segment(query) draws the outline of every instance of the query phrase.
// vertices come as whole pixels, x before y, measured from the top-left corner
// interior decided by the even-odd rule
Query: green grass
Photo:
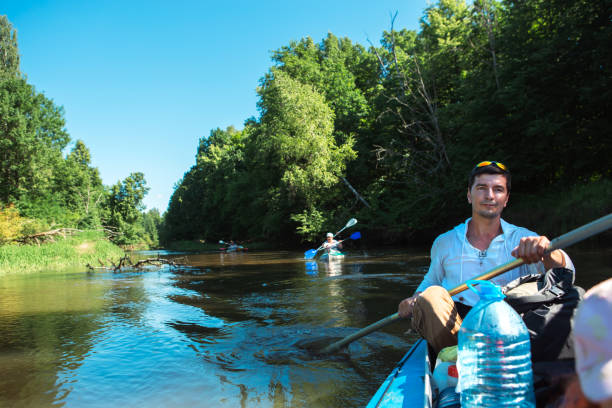
[[[115,262],[124,255],[124,251],[106,239],[103,233],[98,231],[85,231],[65,238],[57,238],[55,242],[38,245],[6,245],[0,246],[0,276],[4,274],[36,272],[42,270],[58,270],[68,267],[80,266],[84,267],[88,264],[99,265],[98,259],[107,264],[109,259]]]

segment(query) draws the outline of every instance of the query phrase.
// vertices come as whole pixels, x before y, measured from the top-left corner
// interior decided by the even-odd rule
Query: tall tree
[[[62,151],[67,145],[70,139],[64,127],[63,109],[57,106],[42,94],[37,92],[21,78],[0,81],[0,201],[7,203],[16,203],[20,206],[39,200],[46,200],[52,192],[54,173],[63,160]]]
[[[370,128],[376,117],[370,99],[377,94],[379,73],[375,57],[362,46],[351,42],[349,38],[337,38],[330,32],[320,43],[315,44],[309,36],[297,42],[293,41],[289,45],[274,52],[272,58],[276,65],[275,69],[280,70],[302,83],[311,85],[318,92],[323,95],[334,114],[334,135],[338,143],[342,144],[351,135],[355,141],[355,148],[359,149],[361,154],[355,160],[348,164],[348,176],[358,188],[367,185],[371,177],[370,173],[375,161],[371,151],[376,137]]]
[[[142,172],[136,172],[131,174],[122,181],[112,186],[109,192],[107,204],[107,209],[109,217],[107,221],[108,225],[118,230],[119,234],[115,241],[121,244],[131,244],[139,241],[144,233],[142,226],[140,223],[144,206],[142,201],[149,189],[146,185],[146,181]]]
[[[103,202],[105,191],[97,168],[90,167],[91,162],[89,150],[82,140],[77,140],[76,144],[66,158],[62,166],[58,169],[55,181],[55,187],[67,210],[72,212],[76,225],[80,227],[95,227],[100,225],[100,208]]]
[[[19,68],[20,60],[18,48],[17,33],[10,22],[5,15],[0,15],[0,80],[8,78],[14,78],[20,75]]]
[[[356,156],[352,148],[353,139],[349,136],[343,144],[338,145],[333,135],[333,113],[321,94],[312,87],[301,83],[279,70],[272,70],[271,75],[266,78],[259,89],[261,118],[259,126],[250,141],[256,149],[250,148],[254,153],[249,163],[253,166],[254,174],[258,175],[259,183],[265,186],[261,190],[266,192],[256,202],[265,208],[263,212],[264,229],[268,232],[273,228],[286,228],[291,225],[288,221],[291,216],[296,220],[296,215],[310,210],[319,203],[326,202],[335,196],[331,187],[338,184],[348,161]]]

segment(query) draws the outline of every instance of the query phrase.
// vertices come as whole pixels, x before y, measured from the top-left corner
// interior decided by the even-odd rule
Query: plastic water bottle
[[[520,316],[503,300],[504,296],[499,287],[488,281],[472,281],[467,282],[468,287],[478,293],[480,300],[467,315],[461,326],[458,337],[458,359],[457,363],[459,374],[457,389],[461,394],[460,398],[462,407],[535,407],[529,333]]]

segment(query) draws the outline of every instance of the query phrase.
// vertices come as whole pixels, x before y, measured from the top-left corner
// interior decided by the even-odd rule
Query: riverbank
[[[98,265],[98,260],[105,262],[109,260],[115,261],[124,255],[124,250],[112,243],[99,231],[84,231],[65,238],[61,238],[54,242],[40,245],[6,245],[0,246],[0,275],[18,273],[27,273],[45,270],[57,270],[68,267],[81,266],[85,269],[86,264]]]
[[[224,248],[228,245],[214,242],[209,242],[198,240],[182,240],[180,241],[174,241],[167,244],[163,249],[172,251],[189,252],[201,252],[220,251],[220,248]],[[271,250],[279,248],[271,243],[262,242],[251,242],[247,243],[238,243],[249,250]]]

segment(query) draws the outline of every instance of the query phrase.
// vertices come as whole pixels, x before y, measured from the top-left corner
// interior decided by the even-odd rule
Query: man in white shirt
[[[334,239],[334,235],[330,232],[328,232],[326,236],[326,240],[322,245],[323,248],[328,251],[331,250],[335,250],[343,248],[341,242]]]
[[[467,198],[472,207],[472,217],[453,229],[437,237],[432,246],[430,267],[414,295],[399,303],[398,312],[400,317],[412,317],[412,327],[427,340],[436,352],[443,348],[457,343],[457,333],[465,315],[478,300],[478,296],[470,290],[458,294],[451,298],[447,291],[470,279],[519,257],[525,259],[525,264],[494,278],[493,282],[503,288],[520,277],[543,273],[550,268],[563,267],[574,270],[571,260],[563,250],[557,250],[543,255],[550,243],[548,239],[524,228],[512,225],[501,219],[501,214],[508,202],[511,184],[511,174],[504,164],[493,161],[485,161],[476,165],[469,175]]]

